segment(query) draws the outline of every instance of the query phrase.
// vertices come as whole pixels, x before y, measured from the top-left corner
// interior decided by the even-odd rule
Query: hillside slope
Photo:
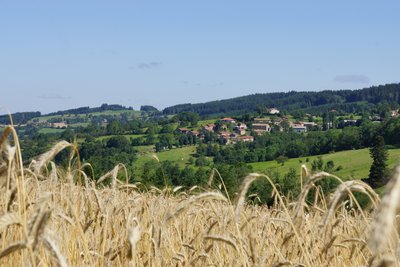
[[[400,84],[388,84],[356,90],[343,90],[335,91],[329,90],[317,92],[299,92],[293,91],[285,93],[270,93],[256,94],[228,99],[195,104],[182,104],[168,107],[163,110],[163,114],[174,114],[185,111],[190,111],[198,113],[201,115],[232,114],[242,114],[246,112],[254,112],[260,107],[276,107],[283,110],[292,111],[301,109],[307,112],[322,112],[333,109],[351,112],[362,110],[378,103],[385,102],[393,104],[400,103]]]
[[[350,150],[327,154],[321,155],[320,156],[325,163],[329,161],[334,161],[334,169],[328,172],[335,174],[344,180],[360,179],[368,177],[370,167],[372,163],[372,160],[369,153],[369,149],[365,148],[366,149]],[[290,168],[299,169],[301,164],[305,164],[310,169],[313,160],[316,160],[319,156],[308,156],[310,157],[293,158],[288,160],[282,165],[274,161],[251,163],[250,164],[255,172],[264,172],[268,173],[277,172],[281,174],[286,174]],[[400,149],[389,149],[388,167],[392,168],[400,161]],[[342,168],[337,169],[340,165]]]

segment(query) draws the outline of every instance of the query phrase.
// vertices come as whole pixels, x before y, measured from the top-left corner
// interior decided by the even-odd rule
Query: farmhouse
[[[319,125],[317,123],[313,122],[301,122],[299,123],[303,125],[307,128],[309,128]]]
[[[231,133],[227,131],[223,131],[219,133],[219,136],[224,139],[228,139],[230,137]]]
[[[219,133],[219,137],[224,140],[225,140],[227,145],[235,142],[234,141],[234,140],[237,136],[237,134],[226,131],[223,131]]]
[[[307,127],[302,123],[293,123],[292,122],[291,127],[295,132],[305,132],[307,131]]]
[[[274,115],[278,114],[281,112],[276,108],[268,108],[267,111],[267,113]]]
[[[214,132],[214,130],[216,126],[215,124],[208,124],[204,126],[201,128],[205,131],[210,132]]]
[[[243,123],[239,123],[235,126],[234,130],[235,128],[236,133],[238,133],[240,135],[245,135],[247,129],[247,125]]]
[[[56,123],[51,123],[51,127],[54,128],[62,129],[64,128],[68,128],[68,124],[67,124],[64,122],[60,122]]]
[[[263,123],[255,123],[253,124],[252,125],[253,131],[257,133],[258,135],[262,135],[263,134],[271,131],[271,128],[269,124]]]

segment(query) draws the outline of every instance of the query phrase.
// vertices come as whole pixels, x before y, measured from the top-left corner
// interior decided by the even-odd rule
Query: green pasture
[[[325,163],[331,159],[334,163],[335,167],[333,169],[332,173],[338,176],[344,180],[355,179],[359,179],[368,177],[370,167],[372,163],[372,160],[369,153],[369,149],[361,149],[359,150],[352,150],[320,155]],[[250,164],[253,168],[255,172],[271,173],[276,171],[282,174],[286,174],[291,167],[300,171],[301,164],[305,164],[311,171],[311,164],[313,160],[317,159],[318,156],[308,156],[310,157],[305,157],[289,159],[282,165],[274,161],[251,163]],[[389,152],[388,163],[389,167],[393,168],[396,163],[400,161],[400,149],[391,149],[387,151]],[[336,170],[340,165],[342,170]]]

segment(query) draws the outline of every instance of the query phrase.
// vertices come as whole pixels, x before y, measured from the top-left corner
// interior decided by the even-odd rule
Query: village
[[[337,111],[333,109],[328,113],[335,117],[335,122],[333,120],[323,123],[322,117],[317,117],[306,113],[299,118],[285,112],[284,116],[278,108],[274,107],[270,108],[264,108],[264,116],[257,116],[252,118],[251,121],[247,120],[246,123],[239,119],[230,117],[219,118],[200,121],[195,127],[181,126],[177,125],[175,129],[175,133],[186,135],[191,138],[195,138],[200,140],[204,140],[205,136],[211,134],[217,137],[221,144],[228,145],[240,142],[254,142],[255,138],[268,133],[275,132],[291,131],[297,133],[305,133],[309,131],[314,131],[327,130],[331,128],[336,128],[339,126],[333,124],[340,120],[345,126],[356,125],[359,117],[353,117],[350,113],[343,116],[337,116]],[[48,117],[50,118],[42,117],[34,118],[26,122],[17,124],[18,128],[22,129],[33,126],[39,129],[47,129],[45,133],[56,133],[70,128],[75,129],[80,126],[86,126],[92,123],[96,123],[103,127],[107,127],[110,121],[114,121],[120,118],[115,116],[98,115],[94,116],[90,114],[80,115],[65,114],[67,115]],[[380,123],[383,119],[377,114],[369,116],[370,120],[375,123]],[[390,110],[388,116],[392,118],[399,117],[399,110]],[[0,124],[0,128],[4,128],[5,125]],[[147,131],[142,131],[142,133],[147,133]],[[121,116],[127,114],[121,113]],[[124,134],[130,134],[129,131]]]
[[[271,132],[273,128],[277,131],[284,131],[285,128],[292,129],[294,132],[301,133],[305,132],[313,127],[318,127],[318,123],[314,122],[299,121],[293,122],[286,116],[277,117],[280,112],[277,108],[268,108],[267,113],[272,116],[264,118],[254,118],[252,123],[248,125],[233,118],[229,117],[219,119],[216,123],[207,124],[202,126],[199,130],[191,130],[187,128],[179,128],[178,131],[183,134],[193,135],[203,140],[206,133],[214,133],[227,145],[239,142],[254,142],[254,136],[249,134],[252,132],[259,136]]]
[[[222,143],[227,145],[242,142],[253,142],[255,137],[253,136],[260,136],[264,134],[269,133],[273,130],[283,132],[281,131],[290,130],[297,133],[304,133],[311,130],[321,130],[322,126],[321,123],[310,121],[294,120],[289,118],[289,116],[277,116],[281,112],[276,108],[267,108],[266,110],[269,117],[258,118],[254,118],[251,124],[246,124],[230,117],[221,118],[214,123],[203,125],[197,130],[186,128],[177,128],[178,132],[202,139],[204,139],[206,133],[212,133],[217,135],[222,142]],[[342,119],[342,122],[347,125],[356,125],[358,119],[350,118]],[[370,120],[376,123],[380,123],[382,119],[379,115],[369,116]],[[391,110],[389,114],[391,118],[395,118],[399,117],[399,110]],[[334,127],[333,122],[327,122],[327,129]],[[330,113],[336,113],[336,110],[331,110]],[[304,114],[308,117],[314,117],[309,114]]]

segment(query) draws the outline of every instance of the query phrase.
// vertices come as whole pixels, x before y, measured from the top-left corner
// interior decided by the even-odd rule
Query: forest
[[[328,90],[317,92],[300,92],[292,91],[285,93],[272,93],[256,94],[229,99],[197,104],[182,104],[165,108],[163,114],[176,114],[185,111],[189,111],[197,113],[202,116],[219,115],[223,114],[236,115],[255,112],[262,107],[278,107],[289,112],[301,110],[307,113],[313,113],[321,114],[330,110],[334,109],[349,113],[354,112],[361,112],[370,109],[375,105],[379,103],[386,103],[396,106],[400,101],[400,84],[388,84],[356,90],[340,90],[336,91]]]

